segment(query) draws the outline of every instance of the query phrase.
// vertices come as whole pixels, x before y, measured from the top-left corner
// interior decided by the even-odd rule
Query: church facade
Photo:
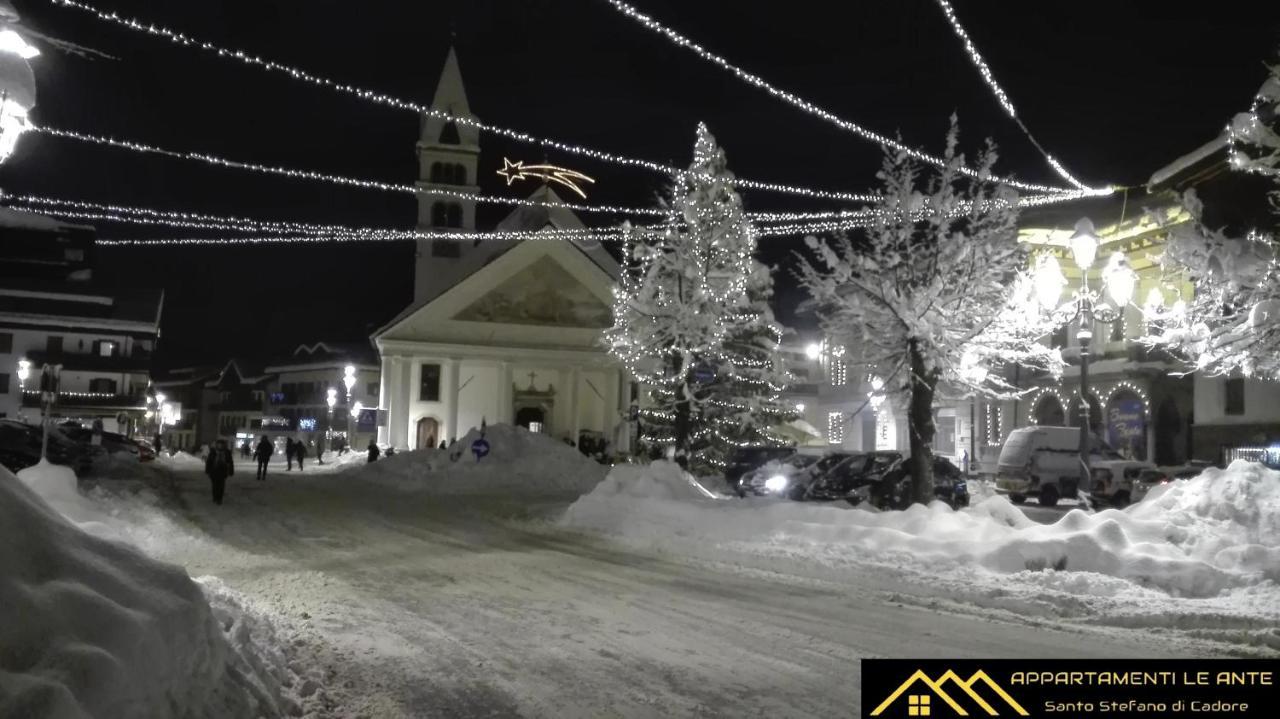
[[[418,239],[413,303],[371,336],[382,361],[379,442],[401,449],[427,448],[459,437],[482,423],[515,423],[534,431],[577,441],[589,433],[626,446],[624,415],[634,392],[628,375],[600,345],[601,331],[611,325],[612,290],[619,275],[618,263],[598,242]],[[457,197],[478,194],[481,157],[479,133],[474,128],[435,118],[425,118],[417,147],[420,188],[450,190],[451,195],[419,194],[418,225],[423,230],[476,230],[476,203]],[[496,226],[500,230],[576,229],[584,226],[572,212],[560,208],[520,207]],[[472,117],[456,55],[451,49],[431,106],[457,117]],[[545,186],[533,192],[533,199],[563,202]]]

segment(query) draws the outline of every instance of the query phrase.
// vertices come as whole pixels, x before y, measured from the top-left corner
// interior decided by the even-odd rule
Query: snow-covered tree
[[[880,212],[858,233],[824,241],[808,238],[815,259],[802,258],[800,274],[830,341],[845,348],[847,361],[883,379],[885,394],[907,407],[914,497],[917,502],[932,501],[933,402],[939,391],[956,396],[1011,397],[1019,392],[1003,378],[1002,366],[1014,363],[1060,372],[1061,356],[1039,341],[1052,331],[1052,320],[1042,314],[1032,294],[1029,249],[1016,238],[1017,200],[1012,190],[986,181],[996,157],[990,146],[979,156],[977,177],[963,173],[964,157],[957,152],[958,134],[954,122],[946,143],[945,166],[924,176],[920,167],[904,154],[890,154],[878,176],[882,181]]]
[[[1272,215],[1259,227],[1234,235],[1203,223],[1204,207],[1193,190],[1183,195],[1182,204],[1193,220],[1170,228],[1162,260],[1165,270],[1178,279],[1185,277],[1194,282],[1194,297],[1180,300],[1165,308],[1153,295],[1146,311],[1154,329],[1147,341],[1182,354],[1199,370],[1211,374],[1235,373],[1280,379],[1280,64],[1261,88],[1250,111],[1236,116],[1229,129],[1230,164],[1237,170],[1270,178]]]
[[[708,429],[728,429],[722,422],[731,416],[742,421],[739,405],[760,410],[768,405],[767,397],[757,392],[742,397],[724,389],[734,383],[740,386],[758,377],[774,379],[764,367],[747,367],[762,356],[748,345],[758,344],[753,333],[770,333],[776,329],[765,304],[770,285],[760,280],[761,267],[754,258],[757,236],[732,185],[724,155],[705,126],[699,124],[690,171],[677,177],[671,194],[669,222],[659,228],[628,228],[627,266],[614,293],[614,326],[604,333],[608,350],[650,389],[652,403],[642,411],[642,440],[649,444],[674,445],[677,459],[687,463],[697,439],[705,440]],[[720,404],[714,414],[707,414],[713,396]],[[714,428],[698,420],[715,416]],[[763,421],[754,418],[743,427],[756,427]],[[722,377],[726,382],[713,393],[712,386]]]
[[[775,320],[769,302],[773,292],[772,276],[768,268],[757,262],[747,282],[747,305],[731,321],[731,328],[713,362],[716,377],[706,388],[706,398],[699,407],[699,419],[692,448],[691,464],[700,468],[723,469],[730,454],[737,446],[784,446],[788,441],[777,434],[774,428],[796,419],[798,415],[781,401],[780,394],[792,380],[782,364],[779,352],[783,329]]]

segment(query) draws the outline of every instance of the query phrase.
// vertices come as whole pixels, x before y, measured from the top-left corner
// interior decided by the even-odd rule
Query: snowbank
[[[404,452],[346,470],[343,475],[412,491],[446,494],[483,493],[539,494],[582,493],[591,491],[605,478],[608,468],[584,456],[576,449],[548,436],[508,425],[494,425],[487,428],[485,438],[490,446],[490,453],[478,461],[471,451],[472,443],[480,437],[480,431],[473,429],[450,449]]]
[[[0,623],[0,716],[79,717],[87,715],[202,717],[253,716],[272,711],[257,702],[241,674],[230,670],[228,646],[200,589],[180,568],[151,560],[132,547],[88,535],[62,517],[33,491],[66,502],[75,502],[74,476],[67,485],[68,469],[46,464],[26,471],[22,483],[0,468],[0,604],[7,616]]]
[[[1125,511],[1111,509],[1093,514],[1074,509],[1052,526],[1033,523],[1003,497],[993,497],[958,512],[939,502],[901,512],[873,512],[841,504],[822,505],[766,499],[719,501],[676,490],[670,467],[658,462],[642,472],[630,467],[616,467],[605,482],[571,506],[562,520],[565,525],[610,533],[632,541],[658,544],[676,536],[826,561],[866,561],[893,564],[909,563],[930,571],[971,571],[975,566],[1000,574],[1047,570],[1102,574],[1180,597],[1210,597],[1235,588],[1280,582],[1280,473],[1252,463],[1236,462],[1226,470],[1209,470],[1196,478],[1167,485]]]

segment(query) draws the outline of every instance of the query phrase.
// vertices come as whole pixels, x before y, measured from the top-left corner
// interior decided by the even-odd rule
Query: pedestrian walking
[[[257,460],[257,479],[260,481],[265,481],[267,473],[268,464],[271,457],[274,453],[274,447],[267,435],[263,435],[254,453]],[[248,443],[246,440],[246,447]]]
[[[301,440],[295,441],[295,457],[297,461],[299,471],[302,471],[304,460],[307,454],[307,450],[305,442]]]
[[[225,440],[219,439],[210,451],[206,460],[206,473],[211,480],[212,498],[215,504],[222,505],[225,488],[226,479],[234,474],[234,464],[232,455]]]
[[[316,439],[316,454],[317,464],[322,465],[324,464],[322,457],[325,449],[325,439],[323,435],[318,435]]]
[[[285,450],[287,462],[287,471],[291,471],[293,467],[293,463],[296,456],[296,444],[292,438],[286,438],[286,448]]]
[[[374,439],[371,439],[368,446],[368,457],[367,462],[370,463],[376,462],[380,455],[380,451]]]

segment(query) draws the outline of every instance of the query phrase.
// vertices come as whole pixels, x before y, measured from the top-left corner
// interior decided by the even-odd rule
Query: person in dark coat
[[[290,437],[286,439],[286,448],[285,450],[287,462],[287,471],[291,471],[296,454],[296,448],[294,440]]]
[[[448,448],[447,444],[443,439],[440,443],[439,448],[441,450],[445,450]]]
[[[232,455],[225,440],[219,439],[210,451],[206,460],[206,474],[210,477],[212,488],[212,499],[215,504],[222,505],[225,488],[226,479],[234,474],[234,463]]]
[[[262,482],[266,479],[268,463],[271,457],[274,453],[274,447],[266,435],[263,435],[254,452],[257,462],[257,479]]]
[[[370,463],[376,462],[380,455],[380,451],[375,441],[371,439],[368,448],[368,457],[367,462]]]
[[[303,461],[307,454],[306,444],[302,440],[298,440],[295,444],[295,458],[296,456],[299,471],[302,471],[303,467]]]

